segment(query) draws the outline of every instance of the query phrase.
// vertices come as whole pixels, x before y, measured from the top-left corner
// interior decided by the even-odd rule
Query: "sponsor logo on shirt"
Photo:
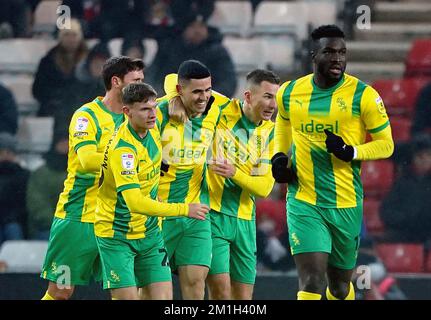
[[[87,129],[89,122],[89,120],[88,119],[84,117],[79,117],[81,118],[78,118],[76,123],[75,130],[78,131],[85,131]]]
[[[121,155],[122,165],[123,168],[127,170],[135,169],[134,168],[134,158],[133,154],[126,153]]]

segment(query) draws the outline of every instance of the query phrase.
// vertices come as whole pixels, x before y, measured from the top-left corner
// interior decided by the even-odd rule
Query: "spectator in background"
[[[212,80],[212,88],[217,91],[227,96],[232,96],[235,92],[237,84],[234,65],[228,52],[222,44],[222,36],[216,28],[208,27],[202,16],[195,16],[183,21],[177,26],[182,35],[179,38],[175,32],[168,38],[160,40],[158,44],[158,51],[153,62],[148,68],[146,72],[146,80],[151,83],[157,92],[163,92],[164,79],[167,74],[176,72],[180,64],[185,60],[194,59],[202,62],[211,70]]]
[[[383,201],[380,213],[385,226],[385,233],[384,238],[386,241],[403,242],[425,242],[431,239],[431,138],[426,135],[422,135],[415,138],[412,143],[412,149],[410,153],[412,157],[409,170],[402,175],[394,184],[390,192]]]
[[[192,0],[188,1],[180,0],[171,0],[170,9],[171,7],[171,14],[175,24],[179,25],[183,24],[197,16],[202,16],[203,20],[207,21],[212,14],[214,10],[215,6],[215,0]]]
[[[16,240],[23,239],[26,232],[26,228],[25,224],[26,218],[25,197],[27,181],[29,176],[29,172],[21,167],[18,161],[16,150],[17,142],[14,136],[5,132],[1,132],[0,135],[0,243],[6,240]]]
[[[93,99],[99,96],[103,96],[105,92],[102,76],[102,67],[104,64],[111,56],[107,43],[103,42],[98,42],[90,51],[86,59],[80,62],[76,69],[75,75],[78,81],[75,93],[76,102],[74,100],[74,106],[80,106]],[[74,107],[73,109],[69,110],[70,117],[75,110]]]
[[[17,131],[18,125],[18,108],[12,92],[8,89],[0,84],[0,130],[3,132],[7,132],[13,135],[15,135]]]
[[[145,48],[143,44],[142,39],[138,38],[125,37],[123,41],[121,49],[121,55],[130,57],[132,59],[139,59],[144,60],[145,52],[146,54]]]
[[[67,173],[68,149],[68,136],[67,129],[63,128],[57,128],[54,132],[53,140],[51,148],[44,156],[46,163],[31,174],[27,186],[26,203],[28,215],[28,230],[30,239],[44,240],[48,240],[50,229],[59,195],[61,193]]]
[[[412,126],[412,136],[416,135],[422,132],[425,132],[431,135],[431,83],[424,86],[419,95],[416,105],[415,111],[415,115]]]
[[[75,106],[71,106],[69,102],[70,97],[76,96],[75,87],[77,80],[75,74],[76,65],[87,56],[87,47],[83,37],[80,23],[75,19],[71,19],[71,29],[60,29],[58,37],[59,43],[48,52],[48,53],[41,61],[35,76],[35,80],[33,84],[33,96],[38,100],[40,107],[38,114],[40,116],[55,116],[60,113],[70,112]]]
[[[31,8],[27,1],[28,0],[0,0],[0,38],[25,37],[29,37],[31,28],[30,27]]]

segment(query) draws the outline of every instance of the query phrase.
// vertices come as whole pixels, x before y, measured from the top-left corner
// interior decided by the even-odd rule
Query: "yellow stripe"
[[[276,96],[276,100],[278,108],[281,115],[285,116],[283,101],[283,95],[286,88],[288,86],[291,81],[288,81],[281,85],[281,86],[278,90]],[[281,112],[280,111],[281,110],[282,110]]]
[[[246,192],[241,192],[240,200],[240,204],[238,210],[238,218],[244,219],[247,220],[251,220],[252,214],[252,210],[251,203],[249,198],[249,194]]]

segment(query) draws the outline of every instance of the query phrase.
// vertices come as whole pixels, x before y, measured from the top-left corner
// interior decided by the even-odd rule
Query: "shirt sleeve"
[[[274,139],[272,138],[273,130],[268,139],[267,145],[263,151],[261,156],[257,164],[253,168],[249,176],[240,170],[237,169],[234,176],[232,178],[233,181],[243,189],[258,197],[266,198],[272,190],[272,189],[275,182],[272,176],[271,167],[271,162],[270,160],[273,154],[274,150]]]
[[[96,124],[92,118],[87,112],[83,111],[77,111],[73,116],[69,127],[70,141],[75,152],[81,147],[90,144],[97,145],[97,141],[96,137],[97,131]]]
[[[362,98],[361,105],[361,118],[365,125],[366,130],[371,134],[376,133],[380,131],[389,126],[389,119],[382,99],[377,92],[372,87],[368,86],[364,91]]]
[[[136,152],[133,148],[123,147],[114,150],[111,155],[110,163],[115,182],[117,192],[122,194],[126,204],[130,211],[151,216],[188,216],[188,205],[174,203],[172,204],[164,203],[151,199],[149,194],[143,194],[140,188],[140,184],[137,170],[138,160]]]
[[[355,147],[357,152],[355,159],[360,160],[374,160],[388,158],[393,154],[394,146],[389,119],[382,99],[377,92],[371,87],[367,87],[364,92],[361,103],[361,118],[365,125],[366,130],[371,134],[372,141]]]
[[[289,112],[288,108],[286,106],[287,101],[285,101],[284,96],[285,91],[290,82],[288,81],[281,86],[277,92],[276,96],[276,100],[278,108],[278,112],[275,123],[275,127],[274,140],[275,140],[274,153],[282,152],[286,154],[290,148],[292,143],[292,131]]]

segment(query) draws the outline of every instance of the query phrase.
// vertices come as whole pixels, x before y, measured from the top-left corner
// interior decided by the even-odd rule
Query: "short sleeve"
[[[96,136],[97,132],[96,124],[92,118],[87,112],[83,111],[77,111],[73,116],[69,127],[69,131],[71,144],[75,152],[81,147],[90,144],[98,145],[97,144]]]
[[[376,90],[369,86],[368,85],[364,92],[361,101],[361,118],[365,125],[366,130],[370,133],[376,133],[386,128],[389,124],[389,119],[382,99]]]

